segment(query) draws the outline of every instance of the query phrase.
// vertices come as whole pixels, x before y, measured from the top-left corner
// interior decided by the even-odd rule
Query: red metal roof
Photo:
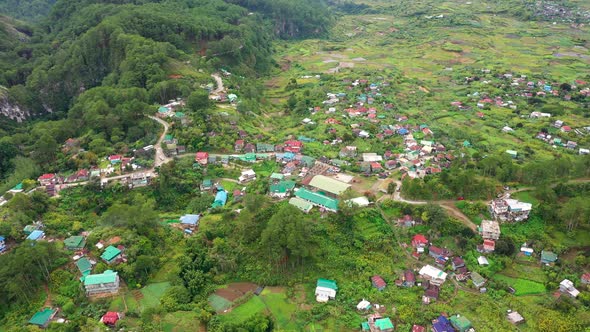
[[[386,282],[385,282],[381,276],[376,275],[371,278],[371,280],[372,282],[375,287],[380,288],[387,286]]]
[[[197,160],[206,159],[210,156],[209,155],[207,152],[197,152],[196,154],[196,158]]]
[[[116,312],[107,312],[102,318],[102,322],[105,324],[112,325],[116,324],[116,323],[119,319],[119,314]]]
[[[418,234],[414,236],[412,240],[412,245],[424,244],[428,244],[428,241],[425,236],[421,234]]]
[[[42,175],[39,177],[39,180],[46,180],[53,179],[55,176],[55,174],[51,173],[47,173]]]

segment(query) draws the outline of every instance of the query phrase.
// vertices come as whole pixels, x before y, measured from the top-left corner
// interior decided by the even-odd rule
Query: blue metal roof
[[[0,242],[5,240],[6,239],[2,236],[0,236]]]
[[[36,230],[32,232],[31,233],[26,239],[29,240],[38,240],[38,239],[43,237],[44,236],[44,232],[39,230]]]
[[[180,218],[181,223],[184,224],[193,225],[197,225],[201,216],[197,215],[188,214],[181,217]]]

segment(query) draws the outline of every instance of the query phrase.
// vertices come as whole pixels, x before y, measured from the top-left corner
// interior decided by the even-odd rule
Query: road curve
[[[168,162],[173,159],[166,156],[161,146],[164,139],[168,132],[169,128],[169,123],[157,117],[153,116],[148,117],[156,121],[161,124],[165,128],[162,134],[159,138],[156,144],[154,145],[156,153],[155,154],[154,164],[154,168],[162,165]]]

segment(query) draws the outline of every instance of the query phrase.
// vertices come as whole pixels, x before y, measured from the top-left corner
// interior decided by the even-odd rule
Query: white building
[[[560,284],[560,290],[561,292],[570,296],[574,298],[578,296],[580,292],[575,288],[573,282],[567,279],[564,279]]]
[[[437,285],[441,285],[446,281],[447,273],[446,273],[441,270],[430,265],[426,265],[420,269],[419,274],[423,279],[429,280],[431,284]]]
[[[241,174],[238,180],[239,182],[240,183],[244,183],[256,180],[256,174],[253,169],[249,169],[241,172]]]
[[[364,162],[380,162],[383,160],[382,156],[378,155],[375,153],[363,153],[362,156]]]
[[[532,209],[532,204],[518,201],[518,200],[507,198],[501,198],[492,201],[490,205],[490,211],[493,217],[502,221],[520,221],[528,219],[528,215]]]

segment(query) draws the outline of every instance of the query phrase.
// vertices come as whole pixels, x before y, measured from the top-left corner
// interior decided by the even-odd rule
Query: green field
[[[294,316],[297,308],[297,305],[289,300],[283,291],[265,289],[259,296],[254,296],[245,303],[233,309],[227,314],[221,316],[223,320],[235,322],[243,322],[257,313],[266,313],[271,314],[275,321],[277,329],[283,331],[297,331],[301,330],[301,322],[297,322]]]
[[[494,279],[504,282],[514,288],[516,291],[515,295],[519,296],[524,295],[529,295],[542,294],[547,291],[544,285],[538,282],[526,279],[520,278],[514,278],[510,277],[500,274],[497,275],[493,277],[496,278]]]
[[[167,313],[162,319],[162,330],[165,332],[192,332],[198,330],[199,322],[197,313],[190,311],[177,311],[179,312]]]

